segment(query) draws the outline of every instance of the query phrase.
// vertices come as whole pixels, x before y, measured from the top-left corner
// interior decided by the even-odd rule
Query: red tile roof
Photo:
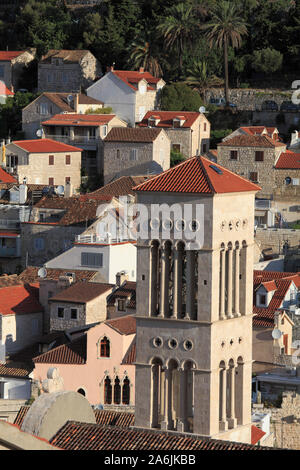
[[[254,425],[252,425],[251,428],[251,444],[253,445],[257,444],[260,440],[266,433],[259,428]]]
[[[173,120],[177,117],[182,116],[185,121],[181,127],[182,128],[190,128],[201,114],[199,112],[165,111],[148,111],[142,120],[138,125],[141,127],[148,127],[148,118],[154,117],[160,121],[154,126],[156,127],[169,128],[173,128]],[[180,129],[179,127],[175,129]]]
[[[58,280],[60,276],[65,276],[66,274],[71,272],[75,274],[75,282],[80,281],[89,281],[93,279],[98,273],[98,271],[85,270],[81,270],[52,268],[47,268],[47,274],[46,279]],[[19,276],[16,276],[18,281],[29,282],[39,282],[41,278],[38,275],[39,267],[28,266]],[[1,282],[3,275],[0,279],[0,283]],[[10,275],[6,277],[11,277]],[[2,280],[5,282],[5,279]]]
[[[125,281],[119,288],[115,289],[111,295],[109,297],[107,303],[108,306],[114,306],[117,299],[120,298],[126,298],[128,299],[128,303],[127,308],[135,308],[136,306],[136,282],[130,281]]]
[[[14,177],[10,174],[6,172],[3,168],[0,168],[0,181],[4,183],[17,183],[17,181],[15,177]]]
[[[125,176],[121,177],[89,194],[92,199],[94,195],[98,195],[103,194],[111,197],[115,197],[129,195],[134,195],[133,187],[134,187],[144,182],[150,178],[150,176],[147,175],[143,176]]]
[[[51,438],[50,443],[66,450],[124,450],[128,451],[135,450],[178,450],[176,451],[194,450],[266,450],[266,447],[253,446],[249,444],[230,442],[222,440],[208,439],[203,438],[189,434],[174,433],[170,433],[157,430],[146,430],[140,429],[98,425],[99,424],[82,423],[69,421]]]
[[[241,129],[249,135],[265,135],[264,132],[265,131],[266,131],[270,138],[274,133],[278,134],[278,129],[274,127],[256,126],[244,126],[239,129]]]
[[[127,335],[135,334],[136,332],[136,321],[135,317],[131,315],[127,315],[127,316],[117,318],[105,321],[105,323],[120,333],[120,334]]]
[[[51,49],[44,55],[42,57],[40,61],[42,63],[51,63],[51,59],[54,58],[62,58],[65,63],[77,63],[81,61],[81,59],[85,57],[90,52],[87,50],[82,50],[78,49],[72,50],[66,50],[62,49],[58,50]]]
[[[109,291],[113,289],[114,285],[106,283],[86,282],[82,281],[71,285],[69,288],[65,289],[52,297],[48,301],[59,301],[77,303],[85,303],[90,301],[104,294],[108,295]]]
[[[69,145],[50,139],[43,138],[43,139],[26,140],[16,141],[11,142],[26,151],[30,153],[54,153],[77,152],[82,152],[82,149]]]
[[[31,372],[31,368],[17,367],[12,367],[12,365],[8,364],[0,364],[0,377],[9,377],[24,378],[28,377],[30,372]]]
[[[186,160],[183,162],[134,188],[135,191],[151,191],[168,192],[191,193],[204,193],[208,194],[219,193],[225,193],[249,191],[258,191],[262,188],[253,183],[204,157],[197,157],[197,156]]]
[[[82,114],[57,114],[50,118],[49,120],[42,122],[42,125],[48,125],[46,126],[52,125],[77,126],[75,127],[82,126],[98,126],[102,125],[107,124],[116,116],[113,114],[86,114],[88,115]]]
[[[133,425],[134,421],[134,413],[105,410],[101,410],[95,409],[94,410],[97,425],[109,425],[127,428]]]
[[[23,405],[19,410],[15,419],[13,423],[20,427],[22,427],[21,426],[26,415],[30,408],[30,405]]]
[[[0,83],[0,95],[9,96],[14,96],[14,93],[8,89],[5,85]]]
[[[87,340],[86,334],[84,334],[70,342],[57,347],[38,356],[32,359],[34,363],[59,364],[63,364],[80,365],[85,364],[86,360],[86,356]]]
[[[131,344],[123,359],[122,364],[132,365],[135,363],[136,359],[136,340],[134,339]]]
[[[155,89],[155,86],[160,79],[155,77],[151,74],[148,72],[131,71],[117,70],[112,70],[111,72],[117,77],[125,83],[132,89],[136,91],[138,88],[138,84],[140,80],[145,79],[149,85],[151,85],[149,88],[153,90]]]
[[[0,61],[10,61],[14,59],[25,52],[26,51],[0,51]]]
[[[7,315],[22,314],[43,312],[43,308],[39,302],[39,284],[24,284],[0,288],[0,313],[3,315]]]
[[[218,144],[218,146],[241,147],[247,147],[268,148],[272,148],[281,146],[285,146],[285,144],[280,142],[275,141],[267,135],[237,135],[222,142]]]
[[[291,151],[287,150],[287,151],[281,153],[279,157],[275,166],[276,169],[296,169],[300,170],[300,153],[295,153]]]
[[[156,140],[160,133],[161,133],[162,129],[146,128],[135,128],[117,127],[113,127],[107,135],[103,140],[106,142],[120,142],[151,143]]]

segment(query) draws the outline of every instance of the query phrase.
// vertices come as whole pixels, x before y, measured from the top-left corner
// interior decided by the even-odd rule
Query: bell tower
[[[194,433],[203,436],[247,443],[251,442],[251,385],[252,363],[252,307],[254,220],[254,199],[258,186],[203,157],[196,156],[136,187],[137,202],[143,206],[143,231],[138,236],[137,283],[137,332],[135,426]]]

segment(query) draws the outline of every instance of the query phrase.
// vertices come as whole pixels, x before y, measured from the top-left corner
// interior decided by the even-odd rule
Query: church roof
[[[251,191],[259,191],[261,188],[257,185],[223,167],[202,156],[195,156],[185,161],[149,180],[133,188],[136,191],[176,192],[183,193],[202,193],[207,194],[240,192]]]

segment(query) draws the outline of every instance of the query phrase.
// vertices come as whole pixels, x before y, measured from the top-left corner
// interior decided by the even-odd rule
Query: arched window
[[[121,390],[120,381],[118,377],[115,378],[114,389],[114,404],[120,404],[121,400]]]
[[[110,377],[106,377],[104,384],[104,403],[107,404],[111,404],[112,400],[112,389],[111,380],[108,378]]]
[[[84,389],[80,388],[77,390],[77,394],[78,393],[82,395],[85,396],[85,392]]]
[[[100,342],[100,357],[110,357],[110,342],[107,337],[104,337]]]
[[[130,382],[127,376],[126,376],[123,382],[122,397],[122,403],[125,405],[129,405],[130,401]]]

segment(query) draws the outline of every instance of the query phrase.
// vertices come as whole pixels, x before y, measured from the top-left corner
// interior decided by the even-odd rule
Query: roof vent
[[[211,168],[217,173],[221,175],[223,174],[223,171],[218,167],[214,165],[209,165],[210,169]]]

